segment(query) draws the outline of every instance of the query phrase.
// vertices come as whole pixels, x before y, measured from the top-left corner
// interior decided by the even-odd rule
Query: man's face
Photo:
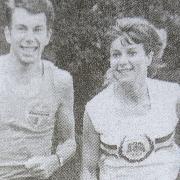
[[[16,8],[12,15],[12,18],[11,27],[6,28],[6,38],[9,44],[11,45],[10,52],[11,53],[23,64],[32,64],[38,61],[40,61],[41,57],[43,51],[45,46],[48,44],[50,39],[51,33],[47,28],[47,22],[46,17],[44,13],[34,14],[32,14],[25,9],[21,8]]]

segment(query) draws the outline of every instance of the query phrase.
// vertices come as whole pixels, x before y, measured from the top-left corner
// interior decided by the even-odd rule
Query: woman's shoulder
[[[148,79],[148,86],[150,93],[151,96],[154,97],[155,101],[157,102],[168,103],[172,102],[173,104],[177,102],[178,99],[180,99],[180,88],[179,84],[172,82],[165,81],[154,79]]]
[[[180,94],[180,87],[178,83],[166,81],[157,79],[148,79],[148,85],[151,86],[149,87],[154,89],[158,91],[159,91],[159,93],[165,92],[169,93],[173,93],[174,91],[176,91],[174,92],[179,91]]]
[[[86,105],[85,110],[91,120],[92,123],[96,131],[96,132],[101,133],[102,130],[105,124],[105,127],[107,127],[107,123],[108,119],[107,112],[113,107],[109,104],[113,104],[111,102],[112,95],[112,91],[111,87],[108,87],[104,89],[90,100]]]
[[[101,107],[101,108],[107,104],[112,96],[112,88],[113,87],[109,86],[105,88],[95,96],[88,102],[86,106],[87,108],[89,107],[94,108],[96,109],[97,107]]]

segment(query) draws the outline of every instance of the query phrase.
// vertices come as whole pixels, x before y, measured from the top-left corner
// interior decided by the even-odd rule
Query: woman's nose
[[[128,58],[126,55],[122,55],[124,56],[121,56],[120,60],[119,58],[118,64],[121,66],[125,66],[129,63]]]

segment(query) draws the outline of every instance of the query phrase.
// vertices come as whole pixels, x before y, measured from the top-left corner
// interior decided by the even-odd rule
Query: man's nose
[[[33,42],[35,38],[34,34],[32,30],[31,30],[27,31],[27,33],[25,35],[25,41],[30,44],[31,43]]]

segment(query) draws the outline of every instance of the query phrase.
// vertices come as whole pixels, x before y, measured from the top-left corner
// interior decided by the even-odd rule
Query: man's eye
[[[34,32],[42,32],[43,29],[41,28],[36,28],[35,27]]]
[[[20,31],[25,31],[27,29],[23,27],[17,27],[17,30]]]

